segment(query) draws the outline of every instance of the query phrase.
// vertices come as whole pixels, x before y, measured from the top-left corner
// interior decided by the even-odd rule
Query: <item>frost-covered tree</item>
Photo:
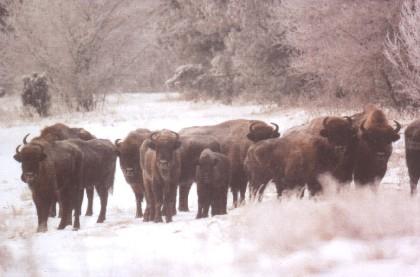
[[[390,82],[392,87],[391,95],[396,103],[401,106],[410,105],[416,107],[420,107],[420,0],[406,0],[403,5],[401,11],[399,24],[397,29],[394,33],[390,33],[386,42],[385,55],[391,64],[392,70],[390,78]]]

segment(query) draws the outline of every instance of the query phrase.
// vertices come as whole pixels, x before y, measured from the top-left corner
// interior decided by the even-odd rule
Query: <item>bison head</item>
[[[272,138],[276,138],[280,136],[280,135],[279,131],[278,133],[279,127],[276,123],[271,123],[274,127],[274,128],[270,126],[263,122],[255,121],[250,125],[249,129],[249,133],[247,134],[247,138],[254,142],[258,142],[258,141],[267,139]]]
[[[179,134],[175,132],[167,130],[161,130],[163,131],[153,132],[150,136],[150,142],[148,145],[148,147],[156,151],[156,164],[160,174],[163,179],[169,180],[172,168],[177,165],[174,157],[174,153],[181,145],[179,138]]]
[[[401,128],[401,124],[394,120],[396,126],[393,128],[387,124],[380,125],[366,126],[366,119],[360,124],[361,137],[369,146],[373,150],[376,152],[384,152],[387,147],[393,142],[399,139],[401,137],[398,133]]]
[[[39,173],[40,162],[41,162],[46,158],[46,154],[44,152],[43,145],[31,143],[24,146],[22,150],[20,150],[20,144],[16,149],[16,154],[14,155],[14,159],[22,164],[22,173],[21,178],[23,182],[30,184],[38,177]]]
[[[345,148],[349,146],[354,140],[356,136],[356,130],[352,126],[352,119],[349,117],[325,117],[322,123],[322,128],[320,132],[320,135],[328,139],[329,143],[330,143],[338,149],[345,150]]]
[[[138,145],[134,144],[128,144],[123,142],[119,139],[115,140],[115,144],[117,151],[117,155],[119,156],[121,169],[127,182],[131,184],[139,183],[140,177],[139,153]]]
[[[214,167],[218,164],[218,159],[213,155],[211,155],[211,150],[207,148],[203,150],[200,156],[199,160],[197,164],[197,180],[199,183],[206,184],[213,184],[214,177],[213,175],[214,171]]]

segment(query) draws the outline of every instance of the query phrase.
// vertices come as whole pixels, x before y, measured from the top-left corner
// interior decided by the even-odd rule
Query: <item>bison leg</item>
[[[35,203],[37,211],[38,219],[38,223],[37,232],[46,232],[47,230],[47,223],[50,206],[50,204],[48,201],[48,199],[43,199],[45,198],[39,199],[39,198],[35,200]]]
[[[74,219],[73,230],[76,230],[80,229],[80,219],[81,209],[83,198],[84,191],[83,188],[81,188],[75,193],[74,206],[75,211],[74,215]]]
[[[140,218],[143,217],[142,207],[143,195],[142,193],[135,193],[136,203],[136,218]]]
[[[62,201],[62,215],[58,228],[60,230],[64,229],[67,225],[71,225],[72,206],[68,197],[61,197]],[[66,192],[66,196],[70,196],[67,194]]]
[[[190,184],[180,184],[179,189],[179,208],[178,206],[179,211],[183,211],[187,212],[189,211],[188,204],[188,199],[190,188],[191,190],[192,183],[188,183]]]
[[[49,215],[51,217],[55,217],[57,213],[56,212],[56,206],[57,202],[58,201],[54,200],[51,205]]]
[[[153,189],[153,194],[155,199],[154,208],[154,222],[156,223],[163,222],[162,215],[163,197],[163,191],[160,185],[158,184],[154,184]]]
[[[101,207],[99,217],[98,215],[97,223],[102,223],[105,221],[106,217],[106,213],[108,197],[108,191],[106,187],[104,186],[103,186],[99,188],[97,186],[97,190],[100,200]]]
[[[88,186],[90,187],[86,187],[86,193],[88,201],[88,204],[87,209],[85,215],[86,216],[92,216],[93,214],[93,205],[94,187],[92,186]]]
[[[314,196],[321,193],[322,191],[322,187],[320,183],[316,180],[315,180],[308,182],[308,189],[312,197],[313,196]],[[303,191],[304,193],[304,190]]]

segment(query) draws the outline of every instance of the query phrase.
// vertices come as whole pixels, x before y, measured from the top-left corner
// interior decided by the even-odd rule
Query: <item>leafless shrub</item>
[[[420,0],[406,0],[402,6],[400,17],[400,22],[395,33],[389,33],[385,45],[385,55],[391,64],[393,72],[390,82],[392,87],[391,95],[398,106],[407,106],[420,107]]]

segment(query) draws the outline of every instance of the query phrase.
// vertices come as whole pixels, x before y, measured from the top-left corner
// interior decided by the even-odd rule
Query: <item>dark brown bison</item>
[[[224,155],[220,153],[214,152],[206,147],[201,154],[197,166],[196,176],[198,200],[198,210],[196,218],[208,217],[209,208],[211,207],[211,215],[213,216],[227,213],[227,196],[229,181],[229,171],[230,166],[228,158]]]
[[[216,139],[210,136],[196,135],[184,135],[180,131],[180,139],[181,145],[179,149],[181,156],[181,173],[179,181],[179,211],[188,211],[188,197],[190,189],[192,184],[195,180],[196,174],[196,166],[199,159],[201,153],[204,149],[208,148],[216,152],[220,152],[220,146]]]
[[[320,192],[322,188],[318,180],[318,175],[332,170],[331,166],[337,164],[337,156],[334,147],[321,137],[302,132],[295,132],[293,136],[289,135],[278,139],[272,139],[264,140],[259,142],[249,149],[245,164],[246,169],[251,182],[252,193],[255,195],[260,191],[260,199],[266,184],[272,179],[276,185],[278,195],[281,196],[283,190],[299,188],[307,185],[312,195]]]
[[[21,180],[28,184],[32,192],[33,200],[35,204],[38,217],[38,232],[43,232],[47,231],[47,221],[51,205],[56,201],[56,194],[58,190],[61,199],[62,215],[58,229],[62,229],[71,222],[71,211],[75,209],[74,229],[78,229],[80,226],[79,218],[80,214],[79,206],[74,205],[78,200],[79,190],[82,185],[82,163],[83,155],[80,149],[73,144],[66,141],[59,141],[50,143],[43,139],[38,139],[26,144],[19,151],[20,145],[16,149],[16,153],[13,158],[22,164],[22,171]]]
[[[352,120],[348,117],[321,117],[313,119],[309,123],[296,127],[290,129],[285,133],[284,137],[293,142],[292,145],[299,144],[301,139],[307,139],[306,135],[314,136],[328,144],[335,152],[335,159],[324,159],[324,163],[329,160],[335,163],[328,165],[323,165],[323,168],[327,168],[334,176],[339,174],[338,168],[343,159],[345,154],[354,141],[355,137],[355,132],[352,126]],[[257,197],[261,200],[264,190],[268,182],[274,178],[274,174],[268,165],[259,161],[259,154],[260,148],[268,147],[267,143],[274,145],[277,143],[273,140],[266,140],[252,145],[249,149],[244,163],[248,177],[251,192],[250,196]],[[311,159],[305,161],[306,164],[314,163],[313,155],[308,155]],[[311,186],[319,189],[320,185],[316,184],[314,179]],[[318,147],[319,144],[314,145]],[[317,165],[310,165],[314,167]]]
[[[356,114],[352,116],[353,126],[357,131],[357,142],[350,148],[343,164],[343,180],[349,182],[354,178],[355,184],[360,185],[372,184],[376,185],[380,183],[386,172],[387,168],[387,163],[392,152],[392,142],[396,141],[401,137],[398,133],[401,128],[400,124],[394,120],[396,127],[391,127],[383,111],[372,105],[367,105],[362,113]]]
[[[49,142],[51,142],[68,139],[76,139],[78,138],[84,140],[89,140],[97,138],[89,132],[83,128],[73,128],[61,123],[57,123],[50,126],[48,126],[42,129],[40,136],[33,139],[41,138]],[[93,185],[86,187],[86,192],[88,203],[85,215],[90,217],[93,213],[93,202],[94,190]],[[50,215],[54,217],[56,214],[56,204],[52,204],[51,213]],[[27,143],[26,139],[29,134],[24,137],[24,144]]]
[[[216,125],[206,126],[201,126],[186,128],[180,132],[184,135],[189,135],[193,134],[197,135],[212,136],[220,143],[221,149],[221,153],[225,154],[228,158],[230,163],[230,185],[233,197],[233,202],[235,207],[246,198],[245,196],[247,181],[243,163],[249,147],[255,142],[266,139],[279,137],[278,126],[274,124],[274,128],[261,121],[253,120],[238,119],[236,120],[230,120]],[[238,203],[238,193],[240,193],[240,197]]]
[[[420,177],[420,120],[416,120],[409,124],[405,131],[405,140],[406,160],[410,181],[410,186],[412,196],[417,193],[417,184]]]
[[[161,130],[163,131],[154,132],[150,135],[150,139],[146,139],[140,147],[140,165],[143,171],[143,180],[145,189],[146,201],[147,205],[144,217],[144,221],[154,220],[154,222],[162,222],[162,208],[166,222],[172,222],[172,217],[175,213],[176,190],[178,185],[181,172],[181,155],[178,150],[181,145],[179,134],[168,130]]]
[[[94,186],[99,196],[101,205],[101,209],[96,223],[102,223],[106,218],[106,212],[108,197],[108,191],[112,191],[114,183],[114,179],[116,167],[116,163],[117,155],[115,147],[111,141],[104,139],[95,139],[87,141],[76,139],[70,139],[65,141],[78,147],[82,153],[82,186],[79,191],[80,201],[75,204],[81,206],[76,209],[80,211],[82,203],[83,193],[83,188],[90,186]],[[70,197],[71,199],[75,199],[75,197]],[[60,199],[64,199],[62,195]]]
[[[139,218],[143,216],[142,207],[142,203],[144,195],[144,188],[143,181],[142,170],[140,166],[139,153],[139,149],[144,140],[150,136],[151,132],[147,129],[137,129],[134,131],[130,132],[124,140],[116,140],[115,143],[120,161],[120,166],[126,181],[131,187],[134,193],[136,201],[136,217]]]

